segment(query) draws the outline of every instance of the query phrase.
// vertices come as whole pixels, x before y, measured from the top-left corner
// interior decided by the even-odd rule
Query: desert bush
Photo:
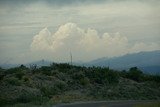
[[[23,76],[22,80],[24,81],[22,82],[26,82],[30,81],[30,78],[27,76]]]
[[[160,83],[160,75],[155,75],[151,77],[152,79],[150,80],[156,81],[154,82]]]
[[[46,84],[40,87],[40,89],[44,96],[46,96],[50,98],[54,95],[63,93],[67,88],[67,84],[65,82],[58,80],[57,80],[52,83],[54,84]]]
[[[25,71],[20,71],[15,73],[16,78],[21,79],[23,79],[21,78],[25,75]]]
[[[62,72],[59,72],[54,76],[63,81],[64,81],[68,78],[66,74]]]
[[[129,78],[138,82],[142,81],[143,76],[143,72],[141,71],[136,67],[133,67],[129,69],[129,73],[128,76]]]
[[[4,86],[2,87],[1,85],[0,94],[0,105],[12,104],[19,103],[25,103],[37,101],[41,100],[38,98],[42,97],[42,96],[41,92],[37,89],[35,89],[27,87],[21,86]]]
[[[51,63],[51,67],[54,69],[57,69],[61,72],[65,72],[67,70],[72,68],[72,66],[67,63],[58,63],[60,64],[53,63],[52,65]]]
[[[106,77],[109,83],[112,84],[120,82],[119,81],[119,76],[117,72],[113,71],[110,71],[108,72]]]
[[[43,66],[39,69],[42,73],[42,74],[46,75],[51,76],[52,73],[51,72],[52,68],[48,66]]]
[[[55,84],[55,88],[56,86],[61,92],[66,90],[67,89],[67,85],[64,81],[58,80],[56,82],[55,80],[54,86]]]
[[[3,79],[5,75],[5,70],[0,67],[0,81],[3,80]]]
[[[13,68],[12,68],[5,70],[5,74],[7,75],[8,74],[13,74],[18,73],[22,71],[27,71],[29,69],[23,65],[21,65],[21,66]]]
[[[90,83],[89,79],[87,77],[83,77],[85,78],[80,79],[80,84],[84,86],[88,86]]]
[[[21,85],[21,81],[17,78],[13,77],[6,77],[4,80],[4,82],[11,85],[20,86]]]
[[[83,78],[85,77],[85,75],[83,71],[78,71],[80,72],[75,72],[71,75],[74,80],[78,80],[78,81]]]
[[[42,86],[40,89],[40,90],[44,96],[51,98],[52,96],[58,94],[59,93],[59,89],[57,87],[51,86]]]
[[[30,68],[29,68],[31,72],[31,73],[36,74],[34,73],[39,73],[39,72],[38,68],[36,64],[34,64],[30,65]]]

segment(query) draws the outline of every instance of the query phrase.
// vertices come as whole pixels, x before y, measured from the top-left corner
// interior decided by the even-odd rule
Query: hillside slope
[[[158,51],[144,52],[136,53],[124,55],[124,56],[109,58],[102,58],[88,62],[88,63],[85,64],[88,66],[102,66],[100,67],[104,66],[106,67],[108,66],[113,69],[119,69],[117,70],[124,69],[130,69],[128,68],[136,66],[138,67],[144,71],[144,72],[155,73],[159,73],[160,71],[160,50],[156,50]]]
[[[20,103],[24,103],[25,107],[27,103],[36,105],[49,104],[62,103],[82,101],[117,100],[160,100],[160,76],[143,74],[139,69],[135,67],[130,69],[128,72],[121,72],[113,70],[108,68],[92,67],[88,67],[74,66],[67,64],[58,64],[54,63],[49,66],[44,66],[37,68],[36,66],[32,66],[29,68],[22,65],[21,66],[9,69],[4,69],[0,68],[0,107],[7,105],[12,105]]]

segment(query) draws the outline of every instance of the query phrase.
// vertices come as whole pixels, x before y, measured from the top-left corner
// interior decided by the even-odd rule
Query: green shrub
[[[31,79],[27,76],[23,76],[22,80],[25,82],[27,82]]]
[[[12,104],[21,103],[26,103],[31,102],[38,101],[41,99],[39,99],[42,95],[40,91],[37,89],[27,87],[21,86],[4,86],[2,87],[1,85],[0,94],[0,105]]]
[[[106,77],[108,81],[110,84],[114,83],[118,83],[119,81],[119,77],[118,73],[113,71],[110,71],[108,72]]]
[[[131,67],[133,68],[130,68],[128,76],[130,79],[134,80],[139,82],[142,81],[143,76],[143,72],[141,71],[136,67]]]
[[[20,86],[21,85],[21,81],[17,78],[13,77],[7,77],[7,79],[6,77],[4,81],[9,84],[11,85]]]
[[[40,88],[40,90],[43,94],[45,96],[50,98],[54,95],[58,94],[59,93],[59,89],[57,87],[51,86],[44,86]]]
[[[21,72],[17,72],[15,73],[16,77],[16,78],[21,79],[22,79],[22,77],[26,74],[24,72],[26,71],[19,71]]]
[[[67,89],[67,84],[65,82],[58,80],[56,80],[56,82],[55,80],[53,84],[45,84],[40,87],[40,91],[42,92],[44,96],[51,98],[53,95],[59,94],[63,92]]]
[[[4,71],[1,67],[0,69],[0,81],[3,80],[3,79],[5,75],[5,69]]]
[[[80,84],[84,86],[88,86],[90,83],[89,79],[86,77],[81,79],[80,80]]]
[[[6,76],[8,74],[12,74],[21,72],[26,71],[29,69],[23,65],[21,65],[21,66],[13,68],[7,69],[5,72]]]
[[[54,85],[56,86],[54,87],[56,87],[61,91],[65,91],[67,88],[67,84],[63,81],[57,80],[59,81],[56,81]]]
[[[72,74],[72,78],[75,80],[79,80],[85,77],[85,73],[84,75],[83,71],[78,71],[80,72],[75,72]]]
[[[42,74],[46,75],[51,76],[52,73],[51,72],[52,68],[47,66],[42,66],[40,69],[40,70],[42,73]]]
[[[60,80],[65,81],[67,79],[67,75],[65,73],[61,72],[57,72],[57,74],[55,76]]]
[[[39,73],[39,71],[36,64],[32,64],[31,66],[30,64],[30,69],[31,73],[36,74],[34,73]]]

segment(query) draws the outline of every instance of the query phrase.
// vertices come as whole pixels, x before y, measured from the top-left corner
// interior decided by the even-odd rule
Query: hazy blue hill
[[[45,60],[40,60],[38,61],[32,62],[25,64],[25,65],[29,67],[31,65],[36,65],[40,67],[43,66],[48,66],[54,62]]]
[[[127,54],[123,56],[110,58],[105,57],[94,60],[87,63],[79,62],[74,62],[74,65],[91,66],[99,66],[104,67],[108,66],[113,69],[119,70],[128,69],[131,67],[137,66],[139,68],[143,71],[148,73],[159,74],[160,72],[160,50],[156,50],[158,51],[144,52],[142,52],[130,54]],[[44,66],[48,66],[53,62],[51,61],[44,60],[40,60],[38,61],[32,62],[25,64],[24,65],[28,67],[31,65],[37,65],[39,67]],[[9,68],[18,66],[18,64],[4,64],[0,65],[3,68]]]
[[[131,67],[136,66],[140,68],[144,71],[147,72],[151,72],[158,73],[160,70],[160,50],[156,50],[158,51],[144,52],[142,52],[130,54],[127,54],[123,56],[110,58],[102,58],[95,60],[92,61],[86,64],[88,66],[109,66],[110,68],[119,69],[127,69]]]
[[[53,63],[52,61],[44,60],[40,60],[38,61],[31,62],[29,63],[23,64],[24,65],[28,67],[30,67],[32,65],[37,65],[39,67],[44,66],[48,66]],[[5,68],[11,68],[22,65],[22,64],[12,64],[8,63],[9,64],[0,64],[0,67]]]
[[[0,64],[0,67],[5,68],[12,68],[18,66],[18,64],[11,64],[7,63],[9,64]]]

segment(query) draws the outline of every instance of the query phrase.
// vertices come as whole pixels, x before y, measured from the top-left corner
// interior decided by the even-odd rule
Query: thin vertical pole
[[[72,53],[70,52],[71,64],[72,66]]]

